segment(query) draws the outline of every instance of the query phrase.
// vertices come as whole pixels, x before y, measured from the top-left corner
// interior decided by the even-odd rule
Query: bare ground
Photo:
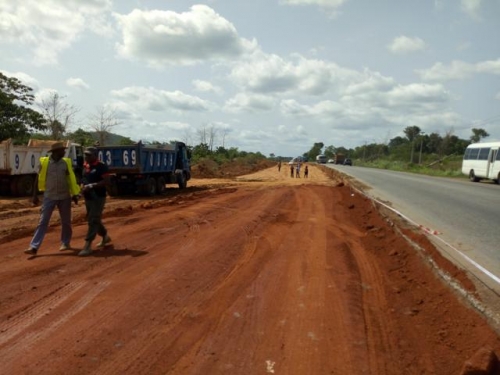
[[[473,296],[477,292],[464,273],[442,258],[423,234],[400,225],[397,220],[381,214],[368,198],[353,193],[348,182],[310,165],[309,180],[290,178],[286,167],[279,174],[275,167],[236,179],[192,180],[187,190],[169,189],[164,196],[153,199],[132,197],[108,200],[105,221],[115,245],[85,258],[76,257],[86,231],[82,204],[74,209],[74,251],[59,252],[57,214],[38,256],[29,258],[21,252],[27,247],[38,218],[38,210],[24,200],[8,199],[0,201],[0,374],[393,374],[461,374],[465,362],[477,353],[487,353],[468,362],[468,367],[487,367],[484,357],[500,353],[500,337],[485,318],[456,295],[424,259],[430,256]],[[417,250],[402,236],[402,232],[424,250]],[[487,373],[498,374],[498,369],[489,369]]]

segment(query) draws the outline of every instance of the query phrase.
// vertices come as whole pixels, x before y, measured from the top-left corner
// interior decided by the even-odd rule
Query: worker
[[[72,200],[78,205],[78,196],[80,192],[72,166],[72,162],[70,158],[64,158],[66,148],[62,142],[54,142],[49,150],[50,156],[40,157],[40,165],[38,174],[34,184],[32,201],[35,205],[39,203],[38,195],[38,191],[43,192],[43,199],[41,209],[40,219],[28,249],[24,251],[28,255],[36,255],[44,239],[54,208],[58,208],[61,224],[61,241],[60,250],[67,250],[71,248],[70,244],[72,236],[71,213],[71,204]]]

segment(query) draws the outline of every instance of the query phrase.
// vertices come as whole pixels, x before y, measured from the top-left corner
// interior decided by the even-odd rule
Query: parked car
[[[352,163],[351,159],[347,158],[345,159],[343,164],[346,165],[352,166]]]
[[[332,159],[328,159],[327,163],[334,163],[334,160]]]

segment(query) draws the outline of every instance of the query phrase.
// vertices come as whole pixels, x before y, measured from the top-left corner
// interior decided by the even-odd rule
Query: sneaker
[[[68,244],[62,244],[59,249],[59,251],[71,250],[71,246]]]
[[[90,248],[88,248],[81,250],[78,254],[78,256],[83,257],[91,255],[92,251]]]
[[[24,251],[25,254],[33,255],[36,255],[37,253],[37,249],[32,247],[29,248]]]
[[[84,257],[85,256],[89,256],[92,252],[91,246],[91,242],[90,241],[86,241],[84,246],[82,250],[78,253],[78,256]]]
[[[98,247],[104,247],[113,241],[112,240],[108,235],[105,235],[101,241],[95,246]]]

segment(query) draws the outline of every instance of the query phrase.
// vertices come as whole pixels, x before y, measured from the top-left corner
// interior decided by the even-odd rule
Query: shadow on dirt
[[[115,248],[113,245],[104,249],[93,250],[91,254],[86,258],[92,257],[99,258],[103,258],[120,256],[124,256],[137,257],[146,255],[150,252],[125,248]],[[42,257],[52,257],[69,256],[73,256],[77,257],[81,249],[79,248],[73,248],[67,251],[62,251],[57,253],[39,254],[31,256],[26,260],[31,260]]]

